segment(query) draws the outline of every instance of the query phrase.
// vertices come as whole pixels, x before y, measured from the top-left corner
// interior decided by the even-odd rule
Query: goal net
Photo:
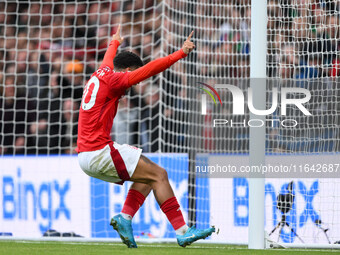
[[[220,228],[220,233],[211,237],[212,242],[247,243],[249,216],[249,180],[240,170],[249,171],[249,127],[264,125],[266,130],[266,168],[281,168],[265,180],[265,228],[269,239],[279,243],[332,244],[340,240],[340,183],[336,176],[340,174],[339,157],[340,144],[339,135],[340,62],[339,53],[339,2],[330,0],[268,0],[267,55],[267,78],[256,82],[267,82],[267,109],[274,107],[264,123],[249,120],[248,100],[250,79],[251,0],[214,1],[154,0],[136,1],[8,1],[0,3],[0,145],[3,191],[0,199],[4,208],[0,214],[0,232],[9,232],[18,237],[39,237],[48,230],[55,229],[61,232],[76,232],[83,236],[94,238],[118,237],[108,224],[110,217],[121,210],[129,186],[115,186],[88,177],[78,168],[75,153],[77,134],[77,121],[83,87],[101,62],[111,37],[120,23],[124,41],[118,50],[129,50],[139,55],[145,63],[178,50],[193,29],[196,48],[187,58],[181,60],[166,71],[131,88],[121,100],[111,133],[114,142],[138,146],[154,161],[167,169],[171,183],[189,224],[202,228],[214,225]],[[174,232],[151,195],[134,219],[134,234],[140,238],[174,238]],[[303,106],[299,107],[291,102],[283,104],[283,95],[289,100],[299,99]],[[244,101],[236,105],[235,94],[244,95]],[[281,174],[280,169],[294,169],[292,174]],[[291,93],[295,88],[304,89],[297,93]],[[307,90],[311,96],[306,102]],[[304,108],[312,115],[307,115]]]

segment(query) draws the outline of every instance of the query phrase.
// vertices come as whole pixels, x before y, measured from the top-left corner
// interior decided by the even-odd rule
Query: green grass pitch
[[[168,255],[166,254],[173,255],[181,254],[190,255],[204,255],[209,254],[213,255],[217,254],[258,255],[282,255],[287,254],[308,255],[321,254],[319,255],[334,254],[340,254],[340,250],[314,250],[282,249],[260,250],[249,250],[244,246],[219,245],[213,244],[194,244],[186,248],[182,248],[173,243],[169,244],[165,243],[159,244],[137,244],[140,246],[136,249],[128,249],[125,245],[117,243],[95,243],[91,242],[87,243],[75,242],[54,242],[50,241],[46,242],[30,241],[0,241],[0,254],[4,254],[8,255],[17,254],[21,255],[40,254],[58,255],[60,254],[83,255],[98,254],[102,255],[107,254],[127,254]]]

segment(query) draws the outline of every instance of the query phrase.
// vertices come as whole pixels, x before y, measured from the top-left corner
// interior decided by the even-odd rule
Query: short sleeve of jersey
[[[107,81],[111,91],[113,92],[111,93],[125,93],[125,91],[129,88],[128,77],[128,72],[112,72],[108,78]]]

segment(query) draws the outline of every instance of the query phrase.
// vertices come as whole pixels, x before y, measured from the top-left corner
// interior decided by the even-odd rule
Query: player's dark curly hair
[[[134,53],[128,51],[124,51],[116,55],[116,56],[114,59],[114,68],[119,70],[120,69],[125,69],[127,68],[136,69],[144,65],[140,57]]]

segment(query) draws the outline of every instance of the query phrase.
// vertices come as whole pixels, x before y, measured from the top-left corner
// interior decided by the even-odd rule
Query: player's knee
[[[168,175],[165,169],[164,168],[158,167],[157,172],[157,181],[160,182],[168,182]]]

